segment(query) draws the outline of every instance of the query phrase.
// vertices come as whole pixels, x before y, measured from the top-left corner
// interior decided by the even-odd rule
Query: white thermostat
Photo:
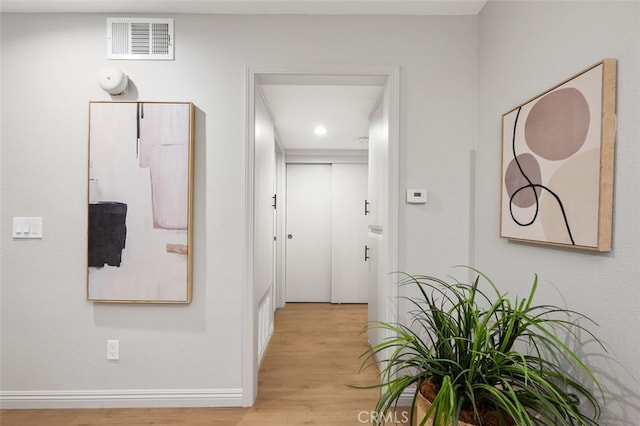
[[[406,202],[414,204],[423,204],[427,202],[427,194],[426,189],[407,189],[406,194]]]

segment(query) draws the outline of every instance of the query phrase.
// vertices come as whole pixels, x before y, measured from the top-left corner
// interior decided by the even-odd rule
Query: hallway
[[[254,406],[239,425],[297,425],[306,424],[329,425],[358,425],[358,414],[362,411],[370,412],[374,406],[378,391],[352,389],[345,385],[369,385],[377,382],[377,368],[369,368],[359,373],[361,362],[359,357],[368,347],[366,334],[360,332],[366,324],[367,305],[287,303],[287,307],[276,312],[275,331],[260,370],[258,398]]]
[[[368,348],[366,333],[361,333],[367,321],[367,305],[290,303],[276,312],[275,331],[263,360],[259,377],[259,394],[255,405],[250,408],[182,408],[70,410],[1,410],[0,419],[1,426],[81,426],[116,425],[135,426],[157,424],[168,426],[286,426],[301,425],[348,426],[371,423],[370,413],[376,402],[378,391],[353,389],[346,385],[369,385],[377,382],[377,369],[372,367],[360,372],[361,361],[358,357]]]

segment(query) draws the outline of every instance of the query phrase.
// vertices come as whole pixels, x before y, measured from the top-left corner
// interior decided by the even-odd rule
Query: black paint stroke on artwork
[[[141,133],[141,119],[144,119],[144,110],[142,101],[137,103],[136,118],[136,158],[140,157],[139,156],[139,152]]]
[[[513,221],[520,226],[526,227],[532,225],[537,218],[539,211],[539,203],[540,201],[536,189],[539,188],[549,192],[554,198],[558,204],[565,224],[566,229],[572,245],[575,245],[575,243],[564,207],[562,201],[558,195],[546,186],[538,183],[533,183],[529,177],[527,176],[518,159],[516,152],[516,130],[519,117],[522,107],[519,107],[514,121],[512,141],[512,152],[514,160],[521,174],[526,180],[528,184],[517,189],[510,197],[509,210]],[[513,200],[519,192],[528,189],[532,191],[535,198],[535,212],[531,220],[526,223],[518,221],[514,215],[513,210]]]
[[[88,266],[99,267],[106,265],[120,267],[121,261],[122,251],[125,247],[127,229],[126,224],[127,204],[116,202],[101,202],[93,204],[89,204],[88,227]]]

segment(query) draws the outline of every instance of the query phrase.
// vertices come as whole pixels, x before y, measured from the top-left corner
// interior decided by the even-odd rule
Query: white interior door
[[[367,197],[367,164],[332,164],[332,264],[331,303],[367,303],[368,297],[367,281],[368,277],[368,265],[365,259],[365,248],[368,238],[368,219],[364,212],[364,202]]]
[[[368,318],[370,322],[384,321],[389,322],[391,310],[393,306],[390,300],[388,284],[390,268],[390,260],[388,233],[387,235],[389,176],[389,123],[388,86],[384,95],[370,118],[369,139],[369,199],[370,204],[368,245],[370,249],[369,272],[369,295]],[[381,331],[376,329],[370,329],[368,334],[370,345],[375,345],[381,342],[385,337]]]
[[[287,168],[286,259],[286,302],[330,302],[331,298],[331,196],[332,167],[328,164],[288,164]]]
[[[275,217],[273,203],[275,176],[275,143],[273,122],[269,114],[267,107],[259,93],[259,86],[256,90],[255,117],[255,126],[261,129],[260,133],[256,134],[255,141],[254,188],[254,269],[253,273],[254,279],[254,290],[255,302],[259,303],[272,291],[274,274],[274,221]],[[256,304],[255,309],[259,309]]]

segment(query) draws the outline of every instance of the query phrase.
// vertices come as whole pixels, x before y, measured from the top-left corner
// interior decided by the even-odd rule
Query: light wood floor
[[[296,304],[288,303],[286,308],[276,311],[275,331],[264,358],[259,375],[259,393],[255,405],[250,408],[202,408],[156,409],[0,410],[0,426],[82,426],[115,425],[133,426],[144,425],[243,426],[258,425],[262,426],[315,425],[335,426],[369,424],[369,413],[375,405],[379,391],[354,389],[346,385],[368,385],[377,383],[378,370],[372,367],[360,372],[361,361],[359,357],[368,347],[366,335],[360,333],[367,321],[367,305]]]

